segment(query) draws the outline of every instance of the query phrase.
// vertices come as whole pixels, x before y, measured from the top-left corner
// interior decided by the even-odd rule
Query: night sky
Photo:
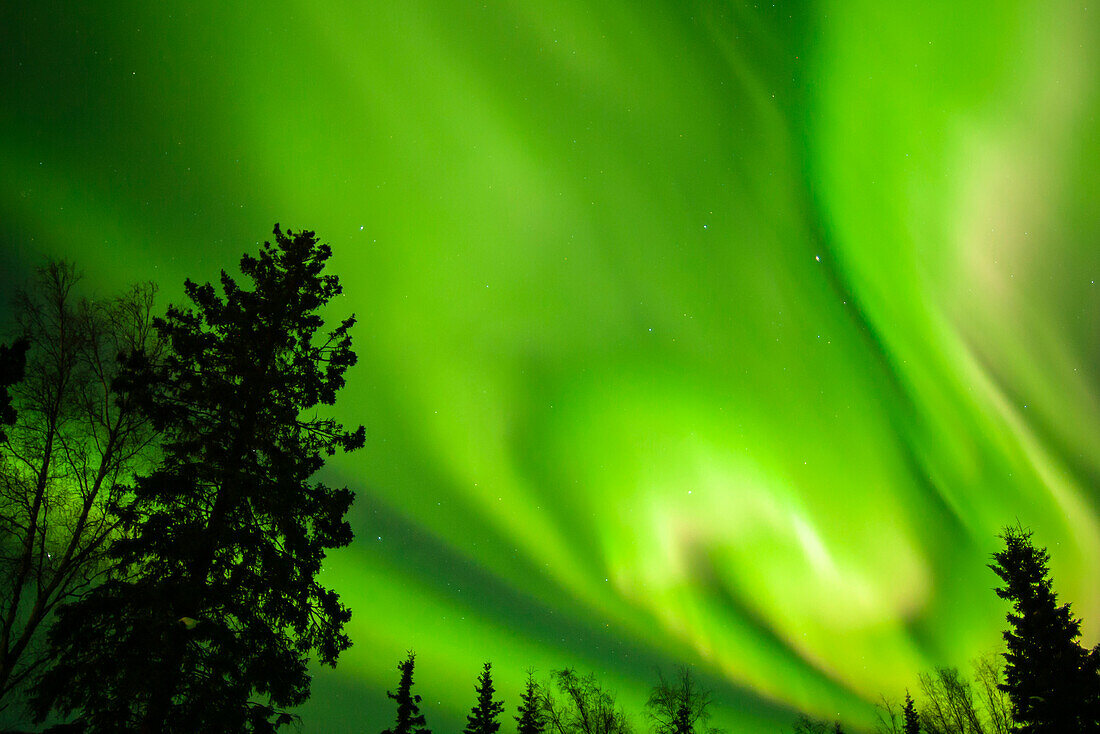
[[[392,723],[397,661],[413,648],[427,723],[441,733],[461,727],[482,661],[490,660],[511,717],[527,668],[593,670],[636,713],[659,666],[689,663],[717,693],[719,722],[739,732],[774,732],[802,710],[867,726],[879,692],[899,697],[921,669],[966,661],[997,646],[1005,609],[986,566],[1000,527],[1022,521],[1051,552],[1056,588],[1084,619],[1087,644],[1100,637],[1100,250],[1099,9],[1086,2],[772,2],[556,0],[269,0],[265,2],[16,2],[0,3],[0,268],[9,287],[49,255],[75,259],[90,291],[108,294],[135,280],[157,280],[163,305],[180,300],[182,279],[211,280],[280,225],[319,233],[346,288],[332,316],[355,312],[357,365],[336,408],[344,422],[367,426],[367,448],[329,462],[324,479],[355,488],[354,545],[331,556],[324,575],[354,611],[351,648],[334,671],[318,671],[303,732],[378,731]]]

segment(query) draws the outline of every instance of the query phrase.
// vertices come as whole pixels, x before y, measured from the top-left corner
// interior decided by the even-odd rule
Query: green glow
[[[319,732],[386,725],[396,662],[413,647],[429,726],[458,726],[485,658],[511,708],[528,666],[595,669],[636,711],[659,664],[695,663],[720,693],[722,721],[746,731],[773,731],[798,709],[866,724],[879,691],[897,695],[931,664],[959,664],[996,645],[1003,613],[985,565],[999,528],[1020,518],[1052,552],[1055,579],[1097,642],[1100,446],[1097,171],[1097,11],[1075,2],[922,3],[906,8],[865,0],[790,3],[668,2],[284,2],[115,4],[94,9],[20,9],[1,26],[0,241],[12,279],[46,253],[74,257],[99,289],[153,277],[173,300],[183,276],[210,280],[275,223],[314,229],[334,247],[361,358],[339,407],[344,421],[368,425],[368,448],[330,468],[358,490],[355,546],[331,559],[327,572],[354,610],[354,646],[335,673],[319,671],[305,726]]]

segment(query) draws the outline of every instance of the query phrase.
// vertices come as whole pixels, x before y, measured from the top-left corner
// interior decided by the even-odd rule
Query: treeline
[[[1072,613],[1070,603],[1058,604],[1049,570],[1050,553],[1034,544],[1032,533],[1018,526],[1005,528],[1000,537],[1004,547],[994,555],[989,567],[1002,582],[994,592],[1011,605],[1003,635],[1004,653],[975,660],[972,679],[953,668],[940,668],[919,675],[919,703],[906,690],[903,704],[884,697],[879,702],[876,732],[886,734],[1094,734],[1100,731],[1100,644],[1090,650],[1080,645],[1081,621]],[[843,725],[801,717],[795,728],[796,734],[822,734],[843,731]]]
[[[1100,645],[1089,651],[1079,644],[1081,622],[1071,613],[1070,604],[1058,604],[1049,572],[1049,553],[1034,545],[1030,531],[1009,527],[1002,532],[1003,549],[995,554],[989,567],[1003,582],[995,592],[1012,605],[1003,634],[1004,652],[975,660],[971,677],[950,666],[919,673],[916,698],[907,690],[901,699],[881,695],[876,707],[875,734],[1095,734],[1100,731]],[[614,697],[591,673],[583,676],[569,668],[550,672],[549,680],[538,682],[530,674],[514,718],[518,734],[634,734],[634,725]],[[689,667],[681,667],[671,681],[659,673],[644,710],[645,728],[657,734],[724,734],[711,726],[712,692],[700,686]],[[397,666],[401,674],[396,691],[386,692],[397,704],[395,724],[381,734],[432,734],[418,705],[421,698],[412,693],[415,655],[411,653]],[[490,663],[486,663],[475,687],[476,701],[469,714],[464,734],[497,734],[504,703],[495,699]],[[846,723],[799,715],[790,728],[792,734],[846,734]]]
[[[353,493],[311,480],[328,456],[362,446],[364,429],[348,430],[317,412],[333,404],[356,357],[351,347],[352,317],[326,329],[321,313],[341,291],[337,277],[323,272],[331,251],[310,232],[284,232],[276,225],[273,240],[240,260],[241,277],[222,272],[218,286],[185,281],[186,302],[155,316],[153,286],[140,284],[109,300],[78,297],[78,272],[67,262],[48,262],[14,298],[14,337],[0,352],[0,708],[9,718],[26,707],[38,723],[65,721],[54,730],[93,732],[272,732],[295,719],[290,710],[310,696],[310,660],[332,665],[351,643],[343,629],[351,612],[316,579],[327,549],[348,545],[353,535],[345,518]]]
[[[623,708],[616,703],[614,694],[599,683],[594,674],[581,675],[574,668],[553,670],[548,680],[540,682],[530,672],[513,718],[517,734],[632,734],[633,726]],[[656,734],[722,734],[721,730],[710,726],[712,693],[700,686],[689,667],[679,667],[674,678],[668,679],[660,674],[645,706],[645,717],[650,729]],[[397,667],[400,674],[397,689],[386,693],[396,704],[395,723],[381,734],[432,734],[424,715],[419,708],[420,696],[413,693],[415,654],[411,652]],[[486,661],[474,687],[474,701],[463,734],[495,734],[500,730],[505,703],[497,699],[490,663]]]

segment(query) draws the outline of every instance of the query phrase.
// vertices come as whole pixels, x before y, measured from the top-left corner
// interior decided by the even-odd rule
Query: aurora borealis
[[[330,557],[325,576],[354,611],[351,648],[334,671],[318,671],[303,732],[384,729],[398,660],[414,648],[427,723],[440,733],[460,727],[481,662],[490,659],[511,716],[527,668],[593,670],[636,712],[659,666],[690,663],[716,692],[718,721],[734,732],[774,732],[799,710],[868,727],[878,693],[898,696],[932,665],[961,664],[997,646],[1004,613],[986,565],[1000,527],[1022,521],[1051,552],[1056,588],[1083,618],[1086,643],[1100,642],[1100,285],[1099,9],[1082,2],[681,2],[280,0],[235,4],[191,3],[13,3],[0,7],[0,261],[5,286],[19,282],[45,255],[73,258],[100,293],[148,278],[160,283],[162,304],[179,300],[183,277],[212,281],[279,223],[330,242],[345,291],[334,316],[355,311],[358,363],[336,408],[343,421],[367,426],[367,448],[331,462],[325,472],[357,490],[354,545]]]

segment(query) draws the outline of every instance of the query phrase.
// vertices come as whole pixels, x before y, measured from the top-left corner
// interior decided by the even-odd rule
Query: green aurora
[[[183,277],[210,281],[279,223],[314,230],[333,247],[360,358],[337,409],[344,421],[368,426],[368,446],[325,470],[357,490],[354,545],[332,556],[325,574],[356,613],[349,629],[355,643],[335,671],[318,670],[304,732],[378,731],[390,723],[396,661],[413,648],[429,726],[440,732],[459,728],[482,660],[491,660],[511,715],[526,668],[595,670],[637,712],[658,667],[689,662],[718,693],[720,722],[738,732],[775,732],[801,710],[867,727],[879,692],[899,696],[921,669],[966,661],[997,646],[1004,613],[986,566],[1000,527],[1021,520],[1051,549],[1057,589],[1085,619],[1086,643],[1100,638],[1100,289],[1099,9],[1079,2],[739,2],[275,0],[258,3],[10,2],[0,7],[0,271],[10,287],[46,255],[74,258],[98,293],[144,278],[160,282],[163,303],[179,300]]]

